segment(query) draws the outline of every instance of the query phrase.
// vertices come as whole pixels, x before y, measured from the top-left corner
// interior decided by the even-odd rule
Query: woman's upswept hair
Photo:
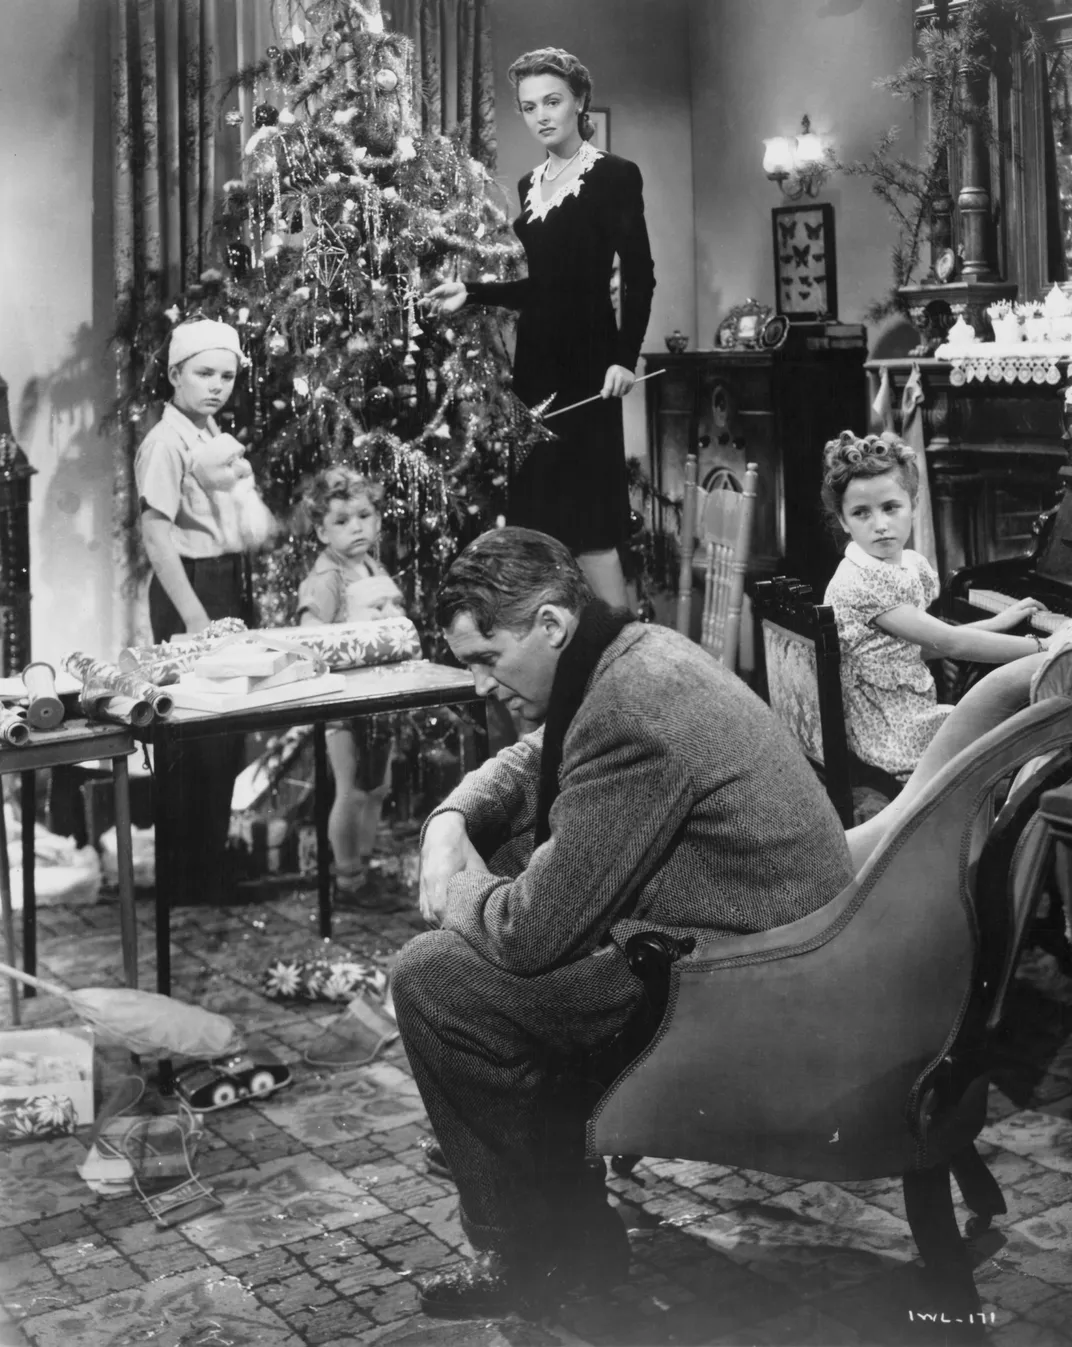
[[[845,429],[836,439],[829,440],[823,449],[824,473],[821,491],[821,499],[830,521],[839,531],[842,501],[849,482],[861,478],[871,478],[892,472],[896,473],[914,505],[919,489],[919,469],[914,450],[891,434],[859,436]]]
[[[578,119],[578,128],[583,139],[591,140],[595,133],[595,128],[588,114],[590,106],[593,85],[589,70],[574,56],[563,49],[547,47],[525,53],[512,63],[508,71],[508,76],[514,88],[519,108],[520,102],[518,87],[523,79],[540,75],[550,75],[562,79],[576,98],[582,100],[582,109]]]
[[[333,501],[351,501],[365,497],[377,510],[382,502],[383,488],[379,482],[358,472],[350,467],[340,465],[327,468],[317,473],[305,490],[302,501],[306,514],[314,526],[322,525]]]
[[[594,596],[584,576],[569,550],[557,540],[538,531],[516,527],[493,528],[470,543],[452,564],[436,596],[436,618],[441,628],[447,631],[457,616],[467,613],[483,636],[489,637],[495,628],[523,634],[531,629],[542,604],[555,604],[577,614]]]

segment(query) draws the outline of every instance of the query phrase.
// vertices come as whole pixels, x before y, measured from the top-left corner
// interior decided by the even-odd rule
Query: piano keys
[[[984,619],[1021,598],[1030,597],[1045,605],[1048,612],[1037,614],[1023,626],[1049,635],[1072,616],[1072,489],[1072,468],[1065,467],[1058,470],[1066,489],[1057,506],[1041,515],[1035,526],[1037,542],[1033,551],[1018,558],[1010,558],[962,568],[946,581],[936,606],[939,615],[956,624]]]
[[[969,588],[966,596],[968,605],[989,614],[995,615],[1005,610],[1017,601],[1014,597],[997,591],[977,588]],[[1070,616],[1046,610],[1032,614],[1028,624],[1037,631],[1047,634],[1052,634],[1070,620]],[[1038,597],[1032,594],[1027,597]]]

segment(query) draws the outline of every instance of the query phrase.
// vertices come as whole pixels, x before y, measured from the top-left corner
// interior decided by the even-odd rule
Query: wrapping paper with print
[[[260,636],[284,640],[305,646],[323,658],[332,671],[360,667],[365,667],[422,658],[420,639],[415,625],[407,617],[391,617],[382,619],[289,628],[270,629],[259,632]]]
[[[156,716],[165,719],[171,714],[174,705],[172,697],[162,688],[157,686],[139,673],[123,671],[108,661],[96,660],[81,651],[73,651],[64,657],[63,664],[66,670],[73,675],[82,679],[84,687],[88,685],[130,697],[136,702],[147,702]]]
[[[140,727],[145,727],[154,720],[154,712],[150,703],[116,691],[105,684],[96,682],[86,682],[79,699],[80,710],[87,719]]]
[[[214,620],[197,636],[185,636],[180,639],[142,647],[127,647],[120,652],[118,666],[124,672],[137,671],[150,682],[160,684],[176,681],[180,673],[188,671],[199,656],[217,647],[223,639],[248,631],[246,625],[241,619],[228,617]],[[157,677],[158,671],[171,676]]]

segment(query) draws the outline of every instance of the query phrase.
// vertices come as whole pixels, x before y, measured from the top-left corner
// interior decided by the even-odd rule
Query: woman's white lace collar
[[[534,170],[530,187],[526,199],[525,207],[530,219],[534,221],[542,220],[555,208],[568,198],[579,194],[586,174],[590,167],[602,157],[603,152],[596,149],[588,142],[584,142],[577,155],[578,171],[575,177],[561,186],[546,200],[542,200],[540,189],[544,177],[551,162],[549,157]]]

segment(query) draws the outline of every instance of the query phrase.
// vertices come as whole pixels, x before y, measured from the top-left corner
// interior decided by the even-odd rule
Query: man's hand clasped
[[[447,888],[449,880],[459,873],[468,872],[488,873],[488,868],[468,837],[464,816],[456,812],[448,812],[437,816],[430,820],[425,830],[421,853],[419,896],[421,914],[429,925],[437,927],[441,925],[447,906]]]

